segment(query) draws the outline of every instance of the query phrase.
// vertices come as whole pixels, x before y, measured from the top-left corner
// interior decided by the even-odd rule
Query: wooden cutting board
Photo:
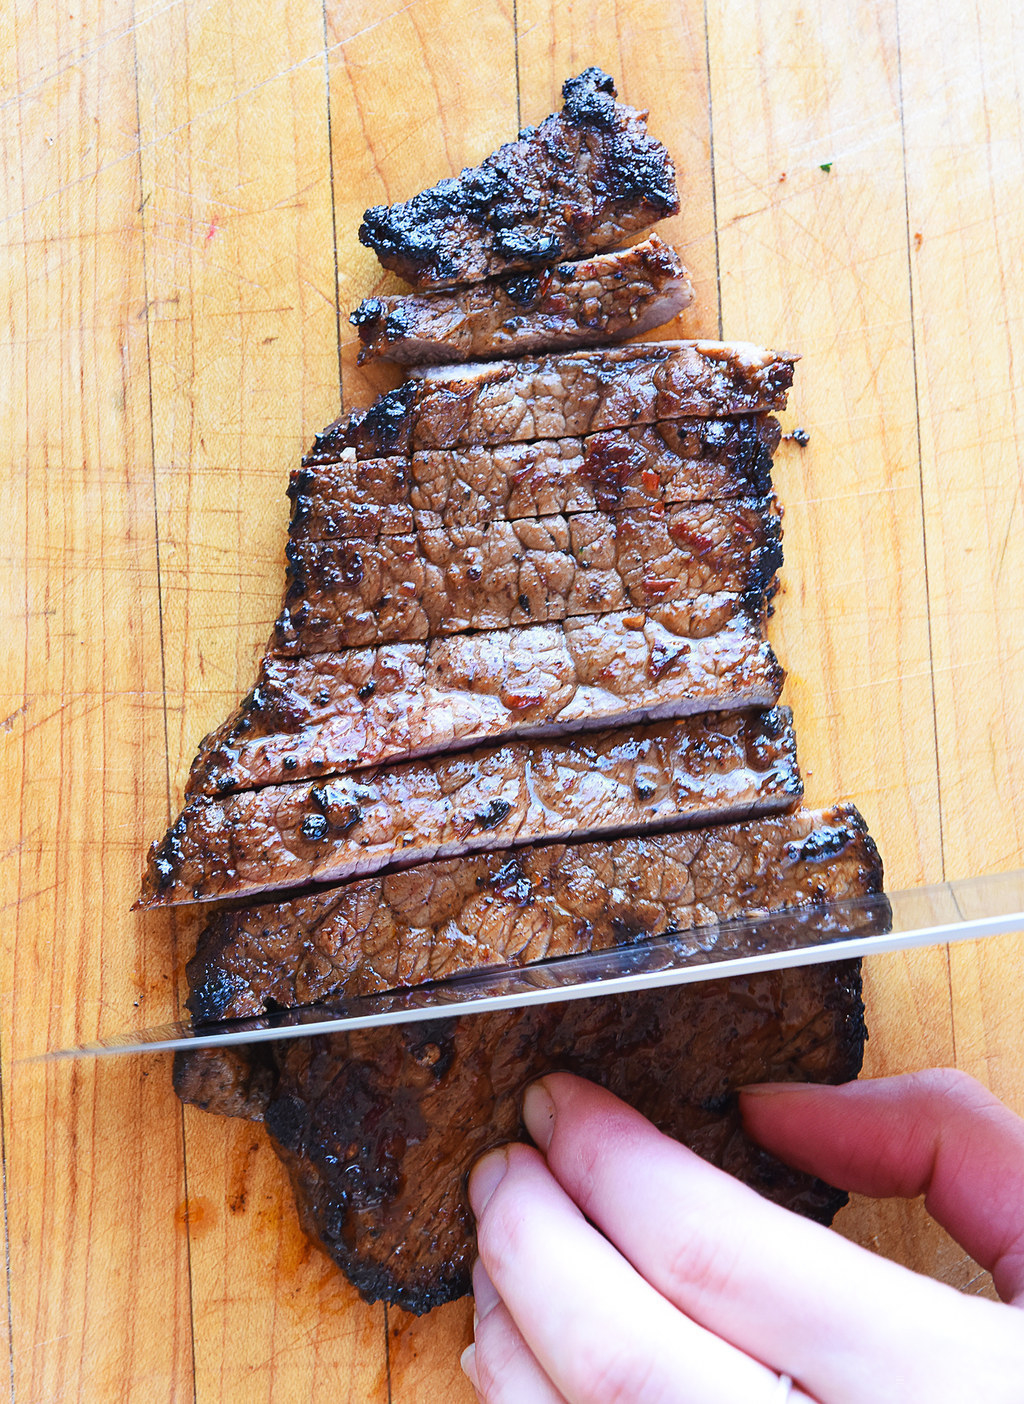
[[[1017,106],[1024,66],[1016,7],[955,0],[783,0],[760,8],[734,0],[514,0],[263,0],[83,0],[72,9],[44,0],[0,15],[5,262],[3,584],[0,1052],[8,1271],[0,1331],[18,1401],[467,1401],[456,1357],[470,1335],[468,1301],[417,1319],[363,1303],[298,1230],[283,1175],[259,1128],[180,1109],[160,1058],[46,1067],[18,1061],[48,1047],[174,1016],[195,921],[129,913],[144,849],[176,808],[195,745],[249,686],[281,594],[287,475],[317,428],[345,404],[363,403],[389,373],[360,374],[346,311],[387,282],[355,234],[366,205],[405,196],[481,156],[555,106],[561,79],[593,61],[607,67],[678,158],[684,211],[664,229],[694,270],[698,304],[669,334],[741,336],[803,353],[790,416],[811,438],[778,454],[788,559],[772,635],[787,667],[811,802],[853,798],[868,815],[894,887],[1020,865],[1024,836],[1024,567],[1021,356],[1024,155]],[[956,1063],[1024,1111],[1024,961],[1019,937],[873,960],[867,967],[871,1073]],[[986,1282],[915,1205],[851,1205],[840,1230],[906,1262],[976,1290]]]

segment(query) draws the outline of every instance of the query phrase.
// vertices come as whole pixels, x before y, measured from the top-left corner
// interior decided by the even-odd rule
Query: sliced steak
[[[692,715],[704,711],[773,706],[780,694],[785,676],[764,636],[763,607],[734,596],[705,596],[697,600],[636,613],[616,613],[542,625],[293,659],[269,657],[263,661],[258,683],[227,722],[202,742],[190,775],[186,793],[212,795],[453,750],[501,737],[537,737],[561,732]]]
[[[520,132],[518,140],[502,146],[478,167],[442,181],[401,204],[368,208],[358,232],[360,241],[375,251],[383,266],[395,271],[416,287],[442,287],[473,282],[514,270],[528,270],[609,247],[680,209],[674,170],[666,149],[647,134],[644,115],[616,101],[614,80],[595,67],[563,83],[564,111]]]
[[[739,939],[733,931],[708,924],[738,916],[797,909],[881,892],[881,862],[862,818],[851,805],[824,812],[804,811],[737,824],[572,846],[553,844],[509,853],[489,853],[430,863],[273,904],[218,913],[203,930],[188,968],[189,1010],[197,1021],[255,1016],[268,1010],[337,1000],[440,979],[490,965],[518,965],[703,927],[692,941],[694,950],[729,947]]]
[[[729,593],[758,597],[771,590],[782,559],[780,511],[775,497],[611,513],[585,513],[454,528],[426,529],[416,535],[327,541],[295,536],[288,542],[288,589],[270,646],[271,652],[292,656],[520,625],[657,605],[710,594]]]
[[[380,358],[404,364],[438,364],[514,356],[545,350],[565,350],[638,336],[670,321],[694,300],[686,269],[675,251],[654,236],[628,249],[456,289],[365,299],[349,317],[363,343],[358,362]]]
[[[347,1275],[367,1301],[382,1299],[419,1314],[468,1292],[476,1239],[465,1189],[468,1170],[486,1149],[525,1136],[519,1112],[523,1088],[539,1075],[565,1069],[595,1080],[625,1099],[666,1132],[778,1203],[826,1224],[847,1199],[844,1194],[779,1162],[745,1137],[738,1112],[737,1089],[759,1081],[847,1082],[860,1071],[865,1037],[859,963],[846,961],[666,990],[543,1006],[523,1013],[505,1012],[327,1037],[301,1038],[249,1050],[250,1060],[271,1065],[275,1086],[268,1098],[247,1106],[249,1116],[263,1117],[275,1148],[289,1170],[303,1227]],[[208,1095],[213,1078],[201,1068],[223,1055],[197,1053],[177,1058],[174,1082],[184,1100]],[[231,1087],[245,1080],[229,1070],[222,1079]]]
[[[665,341],[539,357],[416,370],[404,384],[380,397],[370,409],[344,416],[318,434],[305,464],[335,461],[350,449],[360,458],[375,458],[470,445],[493,445],[588,434],[671,419],[728,417],[784,409],[796,358],[741,342]]]
[[[419,451],[409,457],[356,460],[353,452],[343,461],[294,471],[288,488],[292,504],[290,535],[326,540],[411,534],[425,528],[447,528],[591,511],[628,510],[767,495],[771,490],[772,455],[781,437],[777,420],[764,415],[733,420],[675,420],[588,436],[490,447]]]
[[[752,816],[791,808],[802,794],[789,709],[702,715],[627,731],[603,732],[551,741],[518,742],[347,775],[321,782],[280,785],[215,799],[194,796],[161,842],[152,847],[139,905],[145,907],[222,899],[303,884],[333,881],[485,848],[506,848],[546,839],[583,837]]]

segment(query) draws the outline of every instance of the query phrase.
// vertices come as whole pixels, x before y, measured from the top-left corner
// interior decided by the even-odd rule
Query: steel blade
[[[406,989],[213,1024],[177,1023],[116,1035],[80,1046],[42,1054],[28,1061],[225,1046],[317,1034],[334,1033],[664,987],[982,937],[1024,929],[1024,869],[1009,873],[980,877],[714,924],[594,953],[568,956],[521,967],[493,967]]]

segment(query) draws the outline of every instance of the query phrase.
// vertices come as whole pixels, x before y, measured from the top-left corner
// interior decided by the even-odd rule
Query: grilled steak
[[[520,965],[698,927],[740,915],[777,912],[881,891],[881,864],[862,817],[849,805],[819,814],[805,811],[733,825],[571,846],[553,844],[519,851],[482,854],[426,864],[277,903],[216,914],[203,931],[188,969],[189,1011],[198,1021],[253,1016],[271,1009],[332,1001],[439,979],[487,965]],[[692,941],[694,950],[733,946],[739,938],[728,928],[700,930]]]
[[[220,899],[307,883],[337,880],[479,849],[516,846],[544,839],[580,837],[767,814],[791,807],[802,794],[789,709],[698,716],[630,731],[603,732],[551,741],[519,742],[338,777],[317,783],[298,782],[216,799],[195,796],[150,854],[141,907]]]
[[[287,655],[319,653],[355,646],[417,640],[441,635],[647,607],[720,592],[759,596],[770,589],[782,561],[780,513],[774,497],[613,513],[585,513],[454,528],[425,529],[417,535],[325,541],[295,536],[288,542],[289,580],[284,609],[275,626],[270,651]]]
[[[648,135],[642,114],[617,102],[613,79],[595,67],[563,83],[564,111],[520,132],[518,140],[502,146],[478,167],[442,181],[401,204],[368,208],[358,232],[360,241],[375,251],[381,263],[418,287],[442,287],[473,282],[514,270],[528,270],[617,245],[624,238],[679,210],[673,165],[663,146]]]
[[[358,360],[362,364],[377,357],[405,364],[436,364],[521,355],[540,350],[562,350],[638,336],[671,320],[693,301],[693,291],[678,253],[655,236],[628,249],[526,274],[512,275],[458,289],[365,299],[350,316],[363,344]]]
[[[502,444],[579,435],[685,417],[718,418],[784,409],[796,358],[743,343],[706,341],[641,343],[604,350],[585,350],[561,355],[416,370],[404,384],[380,397],[370,409],[343,416],[317,435],[306,464],[333,461],[352,449],[360,459],[408,454],[416,450]]]
[[[535,737],[572,729],[587,729],[754,706],[769,707],[778,700],[784,675],[763,633],[763,609],[732,596],[708,596],[642,613],[612,614],[520,628],[293,659],[265,658],[257,684],[230,719],[201,743],[186,792],[212,795],[451,750],[502,737]]]
[[[529,1080],[560,1068],[600,1082],[639,1109],[665,1131],[783,1205],[827,1224],[847,1196],[773,1159],[745,1137],[738,1117],[736,1089],[748,1083],[766,1080],[847,1081],[860,1070],[865,1036],[858,962],[845,962],[665,990],[384,1029],[294,1040],[249,1050],[250,1062],[268,1065],[275,1085],[269,1095],[240,1055],[191,1054],[175,1062],[178,1095],[211,1109],[263,1116],[274,1146],[289,1169],[303,1226],[336,1262],[368,1301],[383,1299],[419,1314],[468,1292],[476,1242],[465,1187],[467,1172],[484,1150],[524,1135],[519,1116],[520,1098]]]
[[[425,528],[449,528],[554,515],[726,500],[748,496],[766,496],[771,490],[771,459],[780,437],[776,419],[760,415],[732,420],[675,420],[588,436],[491,447],[420,451],[408,457],[356,460],[351,450],[347,460],[293,471],[288,491],[292,501],[291,536],[325,540],[411,534]]]

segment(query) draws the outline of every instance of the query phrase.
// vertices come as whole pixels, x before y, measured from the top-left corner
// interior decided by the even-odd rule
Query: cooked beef
[[[657,605],[710,594],[731,593],[759,597],[770,590],[782,561],[780,512],[775,497],[610,513],[584,513],[463,527],[426,529],[416,535],[325,541],[293,536],[288,545],[288,588],[269,651],[292,656],[520,625]]]
[[[767,495],[771,490],[771,459],[779,440],[778,421],[764,415],[733,420],[675,420],[588,436],[490,447],[419,451],[409,457],[356,460],[353,452],[339,462],[295,470],[288,489],[292,501],[291,536],[325,540],[411,534],[425,528],[449,528],[598,510],[637,509]]]
[[[188,969],[189,1011],[197,1021],[254,1016],[267,1010],[332,1001],[450,977],[462,971],[494,965],[516,965],[620,945],[743,915],[775,912],[863,896],[881,890],[881,863],[862,818],[851,805],[820,813],[800,812],[737,824],[579,845],[553,845],[439,861],[272,904],[217,913],[203,931]],[[693,937],[693,950],[729,948],[738,938],[729,928],[710,928]]]
[[[221,899],[308,883],[334,881],[479,849],[516,846],[545,839],[582,837],[753,816],[790,808],[802,794],[789,709],[712,714],[640,728],[544,741],[518,742],[306,783],[279,785],[216,799],[194,796],[161,842],[152,847],[139,905],[146,907]]]
[[[561,732],[692,715],[703,711],[772,706],[778,699],[785,676],[764,636],[762,608],[733,596],[709,596],[643,613],[604,615],[520,628],[292,659],[265,658],[257,684],[230,719],[201,743],[186,793],[211,795],[453,750],[501,737],[536,737]]]
[[[577,263],[564,263],[529,274],[519,274],[456,289],[365,299],[350,316],[363,344],[358,360],[361,364],[378,357],[405,364],[437,364],[522,355],[540,350],[565,350],[638,336],[671,320],[694,300],[687,272],[675,251],[655,236],[626,250],[595,256]]]
[[[827,1224],[847,1196],[777,1161],[746,1138],[738,1116],[736,1090],[762,1080],[846,1081],[858,1075],[865,1036],[858,962],[843,962],[640,994],[597,999],[326,1037],[302,1038],[249,1052],[273,1066],[276,1085],[263,1111],[267,1129],[290,1173],[303,1226],[348,1276],[367,1301],[382,1299],[419,1314],[468,1292],[476,1239],[465,1189],[467,1171],[485,1150],[512,1139],[525,1139],[519,1112],[522,1091],[537,1075],[567,1069],[606,1085],[671,1134],[780,1204]],[[198,1069],[220,1055],[196,1053],[177,1059],[176,1088],[187,1101],[210,1084]]]
[[[478,167],[442,181],[401,204],[368,208],[358,232],[360,241],[375,251],[381,263],[418,287],[442,287],[472,282],[515,270],[530,270],[607,247],[679,210],[674,168],[665,148],[646,133],[645,115],[617,102],[613,79],[595,67],[563,83],[564,111],[520,132],[518,140],[502,146]]]
[[[718,418],[784,409],[796,358],[747,344],[706,341],[643,342],[605,350],[583,350],[562,355],[414,370],[410,379],[378,399],[372,407],[342,417],[317,435],[306,464],[335,461],[351,448],[360,459],[405,455],[417,450],[511,443],[594,433],[683,417]]]

